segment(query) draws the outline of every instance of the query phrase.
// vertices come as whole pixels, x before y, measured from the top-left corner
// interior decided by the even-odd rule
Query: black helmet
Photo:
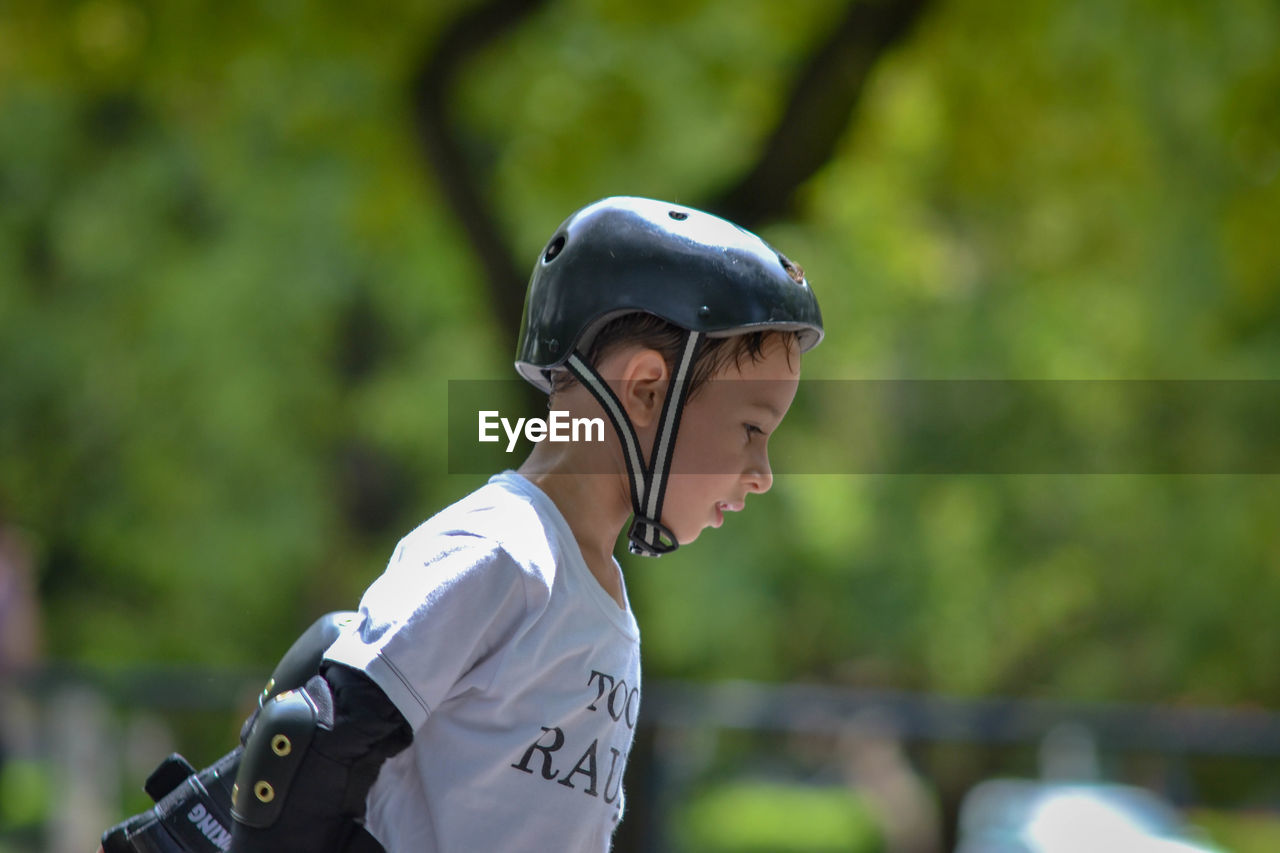
[[[595,333],[608,320],[625,313],[652,313],[679,327],[716,336],[771,329],[798,331],[801,353],[813,347],[823,338],[821,312],[801,268],[749,231],[711,214],[661,201],[630,197],[603,199],[574,213],[558,228],[534,268],[528,287],[515,365],[522,376],[544,391],[550,390],[547,370],[564,365],[572,351],[586,352]]]
[[[628,535],[633,552],[654,557],[674,550],[679,543],[660,519],[668,474],[692,365],[703,338],[769,330],[796,331],[801,353],[817,345],[823,336],[821,313],[801,268],[752,233],[719,217],[678,205],[643,198],[618,197],[601,200],[576,212],[558,228],[535,266],[528,287],[515,365],[521,375],[540,389],[550,391],[549,371],[560,366],[572,372],[598,401],[620,437],[628,471],[634,517]],[[638,312],[653,314],[686,331],[679,361],[674,368],[649,461],[622,404],[602,377],[582,356],[601,326],[613,317]]]

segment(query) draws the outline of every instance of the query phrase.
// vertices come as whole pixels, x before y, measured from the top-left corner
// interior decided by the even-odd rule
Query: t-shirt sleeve
[[[401,542],[385,572],[368,588],[360,604],[360,615],[329,649],[325,658],[363,671],[383,690],[416,731],[440,702],[475,678],[482,664],[499,656],[506,643],[523,622],[529,607],[525,573],[507,552],[488,540],[465,536],[430,537],[418,542],[412,536]]]

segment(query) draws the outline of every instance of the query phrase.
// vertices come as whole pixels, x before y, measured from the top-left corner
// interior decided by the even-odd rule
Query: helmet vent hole
[[[688,219],[688,213],[686,212],[676,210],[669,211],[669,218],[678,221],[683,221]]]
[[[792,261],[783,254],[779,253],[778,258],[782,266],[792,280],[798,284],[803,284],[805,276],[803,268],[798,264]]]
[[[543,261],[545,263],[551,262],[560,254],[564,247],[566,240],[565,235],[561,234],[556,237],[548,246],[544,254]]]

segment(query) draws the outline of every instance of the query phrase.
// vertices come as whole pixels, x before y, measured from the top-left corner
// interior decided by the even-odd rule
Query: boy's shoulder
[[[466,556],[468,562],[496,563],[509,561],[523,574],[551,589],[563,552],[564,522],[548,498],[526,480],[512,471],[492,477],[489,482],[434,515],[400,540],[394,563],[409,557],[413,563],[431,563],[446,555]]]

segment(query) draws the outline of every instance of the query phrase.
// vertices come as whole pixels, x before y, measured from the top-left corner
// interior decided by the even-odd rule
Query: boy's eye
[[[743,425],[749,439],[755,435],[765,435],[764,431],[755,425],[747,423]]]

